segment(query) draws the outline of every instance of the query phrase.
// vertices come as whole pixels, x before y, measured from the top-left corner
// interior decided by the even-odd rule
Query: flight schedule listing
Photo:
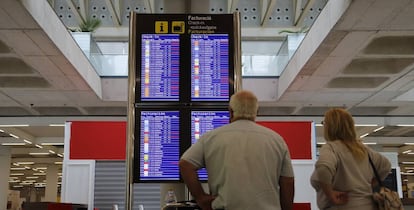
[[[214,129],[222,126],[228,124],[230,119],[229,115],[229,111],[192,111],[191,114],[191,136],[192,144],[196,143],[204,133],[210,131]],[[198,171],[198,175],[200,180],[207,180],[208,174],[207,176],[207,172],[204,168]]]
[[[141,145],[140,146],[140,180],[179,180],[179,170],[178,166],[179,156],[179,111],[141,111],[140,130]]]
[[[191,89],[191,101],[227,101],[229,97],[229,37],[227,34],[191,34],[191,82],[192,80]]]
[[[179,101],[179,75],[180,65],[179,60],[180,54],[180,48],[179,35],[175,34],[167,34],[163,35],[155,34],[141,34],[141,101]]]

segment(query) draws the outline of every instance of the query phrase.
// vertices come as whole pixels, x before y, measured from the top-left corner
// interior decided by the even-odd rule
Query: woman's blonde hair
[[[324,136],[327,141],[339,140],[344,143],[356,159],[361,160],[367,156],[367,152],[364,146],[359,138],[358,138],[356,133],[354,121],[352,116],[349,112],[344,109],[340,108],[332,108],[325,113],[324,122]]]

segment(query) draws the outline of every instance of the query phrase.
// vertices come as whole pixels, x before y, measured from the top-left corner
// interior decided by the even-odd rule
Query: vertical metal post
[[[234,92],[236,92],[242,89],[242,74],[241,53],[241,29],[240,16],[240,12],[234,12],[233,15],[234,35]]]
[[[126,159],[126,177],[125,210],[133,210],[133,174],[134,168],[133,164],[134,154],[134,145],[135,115],[135,101],[136,69],[136,60],[135,58],[136,54],[135,49],[136,51],[136,15],[133,11],[130,14],[129,41],[129,59],[128,70],[128,99],[127,126]]]

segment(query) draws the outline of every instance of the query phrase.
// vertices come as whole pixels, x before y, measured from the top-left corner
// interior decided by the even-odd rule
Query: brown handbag
[[[374,192],[373,195],[373,199],[378,205],[379,210],[404,210],[402,202],[397,192],[393,191],[385,186],[384,185],[380,178],[378,173],[369,155],[369,161],[373,169],[375,176],[380,187],[380,189],[378,192]]]

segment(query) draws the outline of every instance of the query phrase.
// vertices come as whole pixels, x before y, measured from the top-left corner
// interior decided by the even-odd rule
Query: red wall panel
[[[294,203],[293,208],[293,210],[311,210],[311,204],[309,203]]]
[[[289,148],[291,157],[293,159],[312,159],[311,139],[312,137],[311,131],[311,127],[312,123],[310,122],[280,122],[262,121],[256,122],[275,131],[283,137]]]
[[[72,159],[119,160],[125,160],[126,154],[126,122],[102,122],[80,121],[73,121],[71,127],[70,154],[69,158]],[[311,122],[279,122],[261,121],[256,123],[258,123],[275,131],[283,137],[289,148],[292,159],[312,159],[311,140]]]
[[[126,122],[93,122],[90,121],[86,122],[72,122],[71,128],[70,151],[70,159],[111,160],[125,160],[126,154]]]

